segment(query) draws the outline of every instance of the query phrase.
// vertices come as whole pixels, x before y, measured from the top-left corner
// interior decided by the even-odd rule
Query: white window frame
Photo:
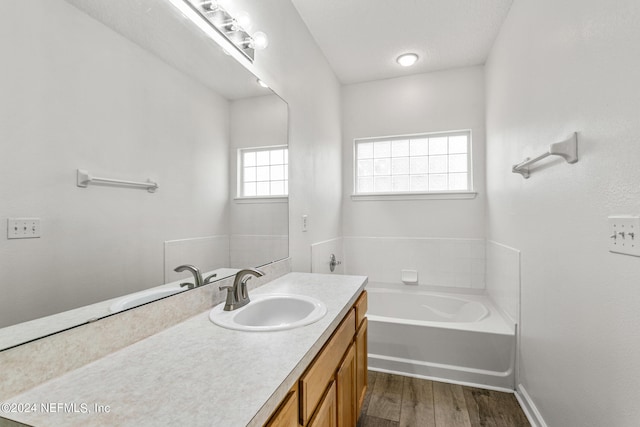
[[[353,144],[353,192],[351,196],[352,200],[402,200],[425,199],[470,199],[475,198],[478,193],[474,191],[473,178],[473,155],[472,132],[469,128],[461,130],[445,131],[412,134],[377,137],[355,138]],[[447,190],[409,191],[403,192],[397,191],[375,192],[358,192],[358,160],[357,156],[358,144],[363,143],[385,141],[393,141],[411,139],[426,138],[441,136],[458,136],[461,135],[467,135],[467,178],[468,185],[466,190]]]
[[[289,179],[288,174],[288,145],[276,145],[274,146],[247,147],[237,148],[237,179],[236,196],[235,201],[238,203],[286,203],[288,200],[288,183]],[[286,153],[284,167],[285,165],[285,171],[286,195],[266,195],[248,196],[244,195],[243,187],[244,181],[244,152],[250,152],[271,151],[284,149]]]

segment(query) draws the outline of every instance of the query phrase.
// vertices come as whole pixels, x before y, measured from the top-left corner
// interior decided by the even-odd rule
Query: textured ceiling
[[[299,13],[341,82],[346,84],[401,76],[451,68],[483,64],[506,16],[513,0],[292,0]],[[421,57],[414,67],[401,68],[395,61],[398,55],[407,52],[415,52]]]

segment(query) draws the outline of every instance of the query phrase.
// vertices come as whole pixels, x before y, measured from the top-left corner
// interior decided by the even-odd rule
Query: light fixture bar
[[[255,50],[266,46],[266,43],[256,43],[256,40],[243,28],[238,24],[240,19],[236,19],[215,0],[182,0],[195,12],[211,27],[228,41],[251,62],[254,62]],[[266,40],[264,33],[260,32],[255,35],[258,35]],[[246,17],[246,13],[241,18]]]

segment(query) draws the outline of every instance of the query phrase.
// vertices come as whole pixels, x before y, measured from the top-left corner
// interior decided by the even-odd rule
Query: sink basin
[[[286,294],[253,295],[248,305],[233,311],[224,311],[224,303],[218,305],[211,310],[209,317],[212,322],[218,325],[229,329],[247,331],[274,331],[292,329],[313,323],[324,317],[327,311],[325,304],[314,298],[306,296]]]
[[[131,308],[150,302],[184,291],[187,288],[173,287],[164,288],[152,289],[132,294],[122,298],[113,303],[108,309],[113,313]]]

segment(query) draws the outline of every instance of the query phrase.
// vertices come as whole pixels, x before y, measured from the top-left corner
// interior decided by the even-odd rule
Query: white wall
[[[351,85],[343,86],[343,172],[344,236],[448,237],[475,238],[484,238],[484,205],[485,201],[484,148],[484,76],[482,67],[471,67]],[[357,138],[408,134],[455,130],[472,129],[474,187],[478,194],[475,199],[467,200],[356,201],[352,201],[350,196],[353,192],[353,140]]]
[[[471,256],[472,239],[484,239],[485,180],[484,165],[484,73],[482,67],[471,67],[344,86],[342,99],[343,117],[343,220],[345,264],[346,274],[371,274],[371,280],[400,284],[400,269],[418,269],[420,284],[472,288],[484,288],[484,253]],[[464,129],[472,129],[472,165],[474,189],[479,194],[473,199],[451,200],[352,200],[353,186],[353,140],[357,138],[422,133]]]
[[[516,0],[494,46],[486,70],[487,100],[487,150],[488,238],[521,250],[522,267],[520,381],[549,426],[637,426],[640,408],[636,401],[640,393],[640,340],[637,333],[640,322],[640,258],[608,253],[607,215],[640,212],[640,145],[637,138],[640,134],[638,77],[640,73],[640,3],[635,0],[602,1],[594,0]],[[551,160],[527,180],[509,172],[512,164],[543,152],[549,143],[566,138],[573,130],[579,133],[579,162],[571,166],[560,160]]]
[[[39,217],[42,221],[42,238],[27,240],[0,240],[0,270],[2,274],[0,309],[3,326],[142,289],[163,282],[163,241],[225,233],[228,221],[228,102],[63,1],[40,1],[34,2],[0,2],[0,50],[3,55],[0,112],[0,182],[0,223],[4,224],[7,217]],[[87,189],[75,187],[76,168],[84,168],[97,175],[132,180],[155,179],[161,186],[155,195],[142,190],[91,186]]]
[[[257,52],[254,64],[248,67],[273,88],[289,105],[290,182],[289,219],[290,253],[293,271],[311,271],[311,244],[342,236],[342,172],[340,96],[340,85],[328,64],[290,0],[273,0],[268,2],[244,0],[237,0],[233,2],[238,9],[244,9],[252,15],[255,27],[268,34],[269,42],[267,49]],[[309,228],[307,232],[302,232],[301,219],[303,214],[308,214]]]
[[[236,200],[238,189],[238,149],[253,147],[287,145],[288,121],[288,109],[286,103],[276,95],[268,95],[235,100],[230,103],[230,111],[229,192],[231,200],[230,209],[230,267],[241,268],[249,266],[259,266],[288,256],[288,203],[286,198],[266,200]]]

